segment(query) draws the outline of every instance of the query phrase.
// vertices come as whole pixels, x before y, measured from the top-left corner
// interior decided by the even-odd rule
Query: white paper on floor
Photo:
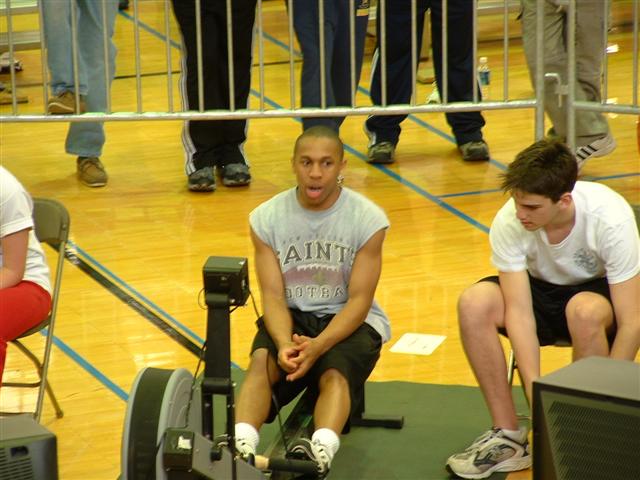
[[[424,355],[430,355],[446,338],[446,336],[415,333],[405,333],[390,349],[391,352]]]

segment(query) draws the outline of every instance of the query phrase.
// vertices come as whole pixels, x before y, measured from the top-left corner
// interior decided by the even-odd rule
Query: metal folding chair
[[[66,245],[68,240],[70,221],[67,209],[58,200],[39,198],[34,198],[34,209],[33,213],[35,234],[39,241],[47,244],[57,251],[58,256],[53,284],[51,310],[47,318],[38,325],[24,333],[18,338],[10,342],[26,355],[33,363],[38,371],[39,381],[33,382],[4,382],[2,387],[27,388],[38,388],[38,394],[35,411],[33,413],[35,420],[39,422],[41,416],[45,391],[47,392],[53,404],[58,418],[62,417],[63,413],[50,385],[47,379],[48,368],[52,346],[53,335],[59,296]],[[22,343],[21,339],[39,332],[46,328],[46,338],[44,352],[42,361]],[[25,412],[1,412],[4,414],[21,413]]]

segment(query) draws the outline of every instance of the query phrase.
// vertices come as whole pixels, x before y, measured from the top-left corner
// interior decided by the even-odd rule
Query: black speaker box
[[[203,276],[205,293],[212,293],[228,295],[230,305],[240,306],[245,304],[249,294],[249,282],[248,263],[246,258],[238,257],[230,257],[210,256],[207,260],[203,268]]]
[[[29,415],[0,417],[0,480],[58,480],[57,451],[57,444],[55,435],[39,424]]]
[[[633,362],[597,357],[590,357],[576,362],[551,374],[542,377],[533,383],[533,480],[640,480],[640,365]]]

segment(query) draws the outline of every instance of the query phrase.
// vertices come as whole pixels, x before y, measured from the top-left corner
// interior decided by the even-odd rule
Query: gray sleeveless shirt
[[[343,188],[336,202],[328,210],[314,211],[305,209],[298,203],[295,186],[275,196],[252,211],[249,218],[251,227],[255,234],[276,252],[284,279],[286,300],[289,307],[313,313],[319,316],[338,313],[348,300],[348,287],[353,261],[358,250],[378,231],[389,227],[389,222],[383,210],[362,195],[347,188]],[[390,327],[388,318],[374,300],[365,321],[377,331],[385,342],[390,339]]]

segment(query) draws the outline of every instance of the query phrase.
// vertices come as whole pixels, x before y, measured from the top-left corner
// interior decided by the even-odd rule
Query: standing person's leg
[[[203,109],[223,108],[221,99],[225,90],[219,72],[220,64],[225,62],[226,55],[222,54],[224,45],[222,40],[226,33],[226,25],[225,2],[201,2],[200,14],[202,39],[202,63]],[[186,120],[183,126],[182,141],[185,152],[185,172],[188,176],[188,188],[193,191],[215,191],[214,167],[217,161],[217,147],[222,144],[222,132],[219,121],[205,120],[194,121]],[[199,110],[200,104],[198,78],[198,53],[195,2],[191,0],[172,0],[174,14],[180,30],[182,42],[182,69],[180,81],[180,90],[184,110]]]
[[[235,0],[232,5],[233,68],[234,78],[234,100],[236,109],[248,108],[248,102],[251,80],[252,50],[256,0]],[[217,165],[221,170],[223,184],[227,186],[241,186],[249,184],[251,179],[247,160],[244,151],[248,124],[248,120],[224,120],[218,126],[222,131],[222,143],[218,157]],[[228,75],[228,62],[221,68],[226,77],[219,79],[225,87],[223,91],[226,97],[223,102],[229,107],[229,97],[230,93]],[[227,43],[225,35],[223,42],[226,53]],[[224,59],[228,58],[228,54],[223,54]]]
[[[544,74],[558,74],[560,82],[566,83],[566,71],[567,55],[565,43],[566,27],[565,13],[561,11],[555,6],[545,1],[544,8],[539,14],[543,15]],[[536,0],[521,0],[522,6],[522,31],[524,52],[526,57],[531,83],[535,89],[536,72],[538,66],[536,62],[536,19],[537,15]],[[562,141],[566,141],[566,109],[560,106],[556,90],[558,83],[545,78],[545,95],[544,99],[545,111],[551,120],[554,135],[559,137]],[[563,106],[567,99],[563,99]]]
[[[13,287],[0,289],[0,330],[0,388],[2,384],[2,376],[5,363],[7,342],[17,338],[22,334],[40,323],[47,317],[51,306],[51,298],[49,293],[40,286],[28,281],[24,281]]]
[[[321,70],[321,61],[324,60],[325,70],[324,92],[326,107],[336,106],[336,100],[334,94],[332,78],[333,56],[335,52],[338,23],[338,13],[333,1],[325,0],[324,25],[324,59],[320,55],[319,0],[299,0],[293,3],[293,25],[302,51],[303,61],[301,79],[301,107],[322,107]],[[315,125],[323,125],[337,130],[338,126],[335,119],[321,117],[317,118],[302,118],[303,131]]]
[[[382,105],[382,87],[381,42],[386,41],[386,63],[387,69],[386,83],[387,105],[409,103],[412,92],[412,75],[411,34],[411,0],[396,0],[386,3],[386,38],[382,40],[379,22],[377,27],[378,45],[374,54],[370,95],[373,105]],[[400,123],[405,119],[407,115],[372,115],[365,121],[365,130],[370,139],[368,155],[370,163],[392,163],[394,159],[395,147],[398,143],[401,130]],[[421,45],[424,19],[425,5],[426,0],[418,1],[417,10],[417,37],[414,42],[417,46]],[[378,5],[377,19],[381,19],[380,5]]]
[[[447,64],[448,82],[447,101],[452,102],[473,101],[473,86],[476,81],[476,71],[473,61],[473,3],[466,0],[450,0],[448,4],[447,35]],[[465,161],[489,160],[489,150],[483,139],[481,130],[485,122],[480,112],[458,112],[445,114],[447,121],[451,127],[457,144]],[[434,69],[440,97],[444,98],[443,92],[442,33],[443,29],[442,6],[441,0],[436,0],[431,2],[431,26]]]
[[[117,0],[106,0],[104,6],[105,17],[103,20],[103,3],[90,0],[78,0],[78,47],[81,61],[80,66],[86,73],[88,87],[86,101],[88,110],[94,112],[105,112],[108,104],[109,87],[114,76],[115,68],[116,47],[112,40],[118,5]],[[106,185],[107,175],[99,159],[105,141],[104,122],[75,122],[70,125],[66,141],[66,151],[79,157],[77,161],[78,175],[81,181],[89,186],[95,187]],[[104,44],[105,35],[107,40],[107,55],[105,59]]]
[[[600,99],[600,87],[601,63],[603,52],[604,2],[578,2],[576,18],[576,71],[577,77],[575,95],[576,101],[596,101]],[[544,74],[557,74],[562,85],[567,83],[567,65],[568,57],[566,44],[567,26],[567,12],[545,1],[544,10]],[[606,120],[599,112],[576,111],[576,155],[580,169],[588,158],[607,155],[617,146],[609,132]],[[532,83],[535,89],[536,61],[536,0],[522,0],[523,11],[522,16],[523,43]],[[545,82],[545,110],[553,125],[552,133],[566,142],[567,128],[566,97],[560,103],[556,89],[558,84],[548,78]]]
[[[77,16],[81,8],[75,0],[60,1],[56,0],[43,0],[43,25],[46,47],[47,62],[49,67],[50,82],[52,93],[48,107],[50,113],[57,114],[70,114],[76,112],[75,95],[68,95],[76,91],[83,97],[87,94],[87,72],[81,65],[80,52],[74,60],[72,45],[71,9],[75,8]],[[74,74],[74,63],[77,67],[79,86],[76,90]],[[81,113],[85,108],[83,102],[81,102]]]
[[[115,65],[116,47],[112,40],[116,14],[118,10],[117,0],[106,0],[103,7],[103,3],[90,0],[77,0],[78,9],[77,22],[78,28],[77,41],[80,61],[79,65],[87,80],[86,107],[91,112],[106,112],[110,85],[115,73]],[[66,152],[77,156],[77,175],[81,182],[90,187],[100,187],[106,185],[108,178],[106,171],[99,158],[105,141],[104,122],[75,122],[70,125],[65,146]],[[105,35],[107,40],[107,52],[105,58],[104,43]]]
[[[602,63],[607,43],[603,40],[605,31],[605,17],[608,13],[609,1],[603,2],[576,2],[576,100],[600,102],[602,98],[601,89]],[[576,156],[580,165],[590,157],[600,157],[610,153],[616,148],[616,143],[610,132],[607,120],[603,113],[580,110],[576,110]]]
[[[335,105],[340,106],[352,106],[352,93],[356,92],[359,82],[363,60],[365,40],[368,22],[369,5],[367,0],[359,0],[354,2],[354,29],[352,33],[349,12],[349,1],[338,0],[332,10],[336,27],[336,35],[334,47],[333,62],[330,70],[332,88],[335,96]],[[353,38],[354,46],[354,65],[355,81],[352,85],[351,70],[351,42]],[[344,116],[334,118],[336,132],[344,120]]]

